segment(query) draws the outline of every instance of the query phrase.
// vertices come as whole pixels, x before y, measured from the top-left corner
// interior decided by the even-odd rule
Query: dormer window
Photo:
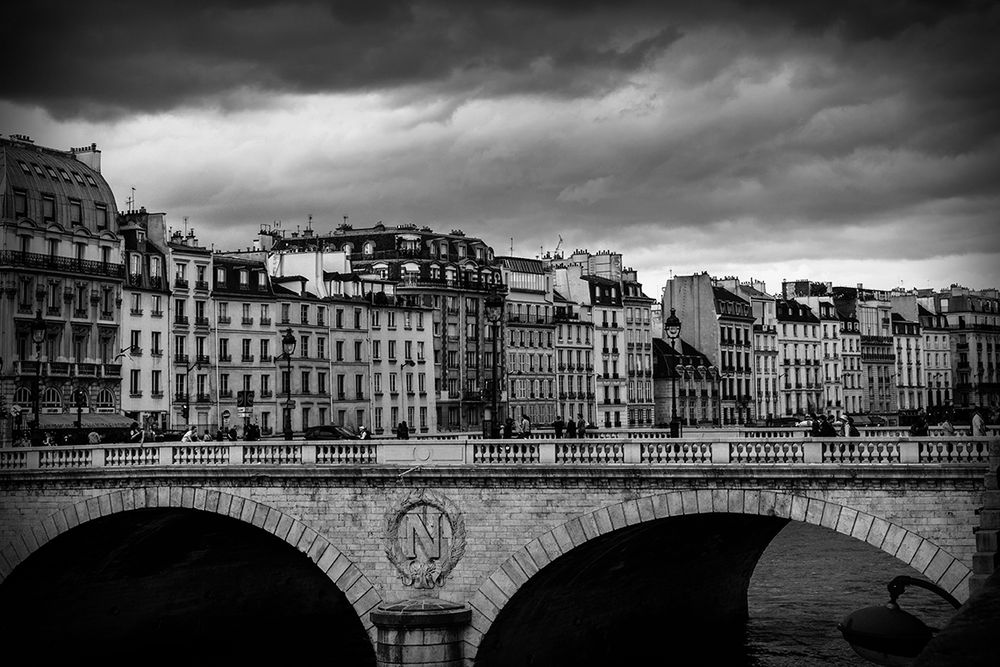
[[[72,183],[72,180],[68,172],[64,169],[60,168],[59,171],[60,175],[62,176],[63,180],[69,183]]]
[[[363,246],[363,255],[369,256],[374,253],[374,244],[370,241],[366,241]]]
[[[240,285],[245,287],[249,285],[249,271],[245,269],[239,271]]]
[[[45,168],[48,174],[52,180],[57,180],[58,182],[59,178],[55,171],[52,167],[48,166],[45,167]]]
[[[457,249],[458,253],[459,258],[464,258],[466,255],[466,247],[463,245],[459,245]]]
[[[27,163],[23,161],[19,161],[19,165],[22,170],[24,173],[29,175],[31,174],[31,170]]]
[[[70,200],[70,223],[73,225],[83,225],[82,216],[82,203],[78,200]]]
[[[350,256],[353,250],[353,246],[349,243],[345,243],[342,247],[341,249],[346,255]]]
[[[38,164],[32,163],[32,167],[34,168],[35,173],[39,176],[43,178],[45,177],[45,173],[41,167]]]
[[[216,268],[216,281],[217,285],[225,285],[226,279],[226,274],[224,268]]]
[[[96,221],[97,229],[99,230],[108,228],[108,210],[106,205],[102,203],[95,203],[96,215]]]
[[[79,173],[75,172],[71,172],[75,180],[81,185],[85,185],[84,181],[82,177]]]
[[[91,175],[87,174],[85,177],[88,184],[93,187],[97,187],[97,183]]]

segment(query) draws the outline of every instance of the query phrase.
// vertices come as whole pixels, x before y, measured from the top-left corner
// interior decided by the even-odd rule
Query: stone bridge
[[[87,608],[94,590],[103,589],[123,647],[144,631],[120,620],[123,607],[137,624],[155,622],[164,633],[187,612],[218,598],[231,607],[252,604],[240,594],[242,584],[222,585],[226,572],[213,557],[258,568],[256,581],[297,608],[321,609],[322,631],[350,664],[433,665],[551,664],[554,655],[623,656],[614,638],[623,628],[655,635],[703,622],[742,621],[747,613],[746,592],[757,558],[788,520],[815,524],[880,548],[963,600],[967,597],[990,442],[996,438],[958,437],[841,439],[777,438],[566,440],[453,440],[325,442],[171,443],[0,449],[0,621],[11,633],[41,632],[34,620],[52,614],[65,634],[81,620],[79,643],[91,645],[106,612]],[[153,592],[152,574],[164,575],[167,602]],[[203,594],[183,573],[201,567]],[[237,632],[219,621],[223,638]],[[282,578],[295,569],[304,579]]]

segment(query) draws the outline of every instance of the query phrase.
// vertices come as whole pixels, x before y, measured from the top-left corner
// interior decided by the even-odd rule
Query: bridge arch
[[[59,535],[90,521],[125,512],[142,509],[189,509],[213,513],[232,518],[270,533],[302,552],[323,572],[344,595],[357,614],[369,636],[375,638],[375,628],[367,613],[382,601],[378,591],[360,569],[326,537],[298,519],[271,506],[221,491],[185,486],[158,486],[118,490],[99,496],[91,497],[63,507],[30,528],[24,529],[0,550],[0,584],[31,554]]]
[[[876,547],[916,570],[964,602],[968,595],[967,582],[972,570],[947,551],[911,530],[861,510],[810,496],[780,492],[717,488],[666,492],[606,506],[567,521],[523,545],[485,579],[469,601],[472,612],[471,626],[466,633],[466,658],[475,659],[480,645],[500,613],[515,594],[549,564],[590,541],[617,530],[666,518],[705,514],[739,514],[781,518],[813,524],[838,532]]]

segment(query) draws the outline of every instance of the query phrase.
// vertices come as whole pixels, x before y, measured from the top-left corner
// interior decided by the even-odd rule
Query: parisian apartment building
[[[16,428],[125,427],[133,421],[160,431],[196,427],[200,433],[256,425],[264,436],[334,424],[391,437],[404,421],[410,433],[478,432],[495,404],[495,420],[528,418],[534,426],[581,418],[596,428],[657,428],[677,416],[683,423],[738,425],[785,422],[816,413],[898,423],[920,412],[967,414],[974,406],[1000,410],[1000,293],[995,289],[876,289],[803,280],[784,282],[775,294],[759,281],[699,274],[670,277],[657,301],[646,294],[638,275],[615,250],[555,252],[538,257],[499,256],[487,242],[460,229],[441,231],[412,224],[353,226],[346,221],[327,232],[266,225],[244,247],[208,248],[183,217],[180,226],[165,213],[147,211],[130,199],[122,211],[101,172],[101,152],[96,145],[65,149],[42,147],[23,135],[0,137],[3,172],[0,325],[0,391],[5,441]],[[662,323],[673,313],[681,323],[678,339],[666,340]],[[503,305],[492,321],[487,304],[499,298]]]

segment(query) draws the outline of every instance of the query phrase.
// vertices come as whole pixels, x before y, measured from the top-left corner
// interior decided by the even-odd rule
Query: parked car
[[[339,425],[329,424],[310,427],[304,431],[304,438],[307,440],[358,440],[359,436],[348,429]]]

